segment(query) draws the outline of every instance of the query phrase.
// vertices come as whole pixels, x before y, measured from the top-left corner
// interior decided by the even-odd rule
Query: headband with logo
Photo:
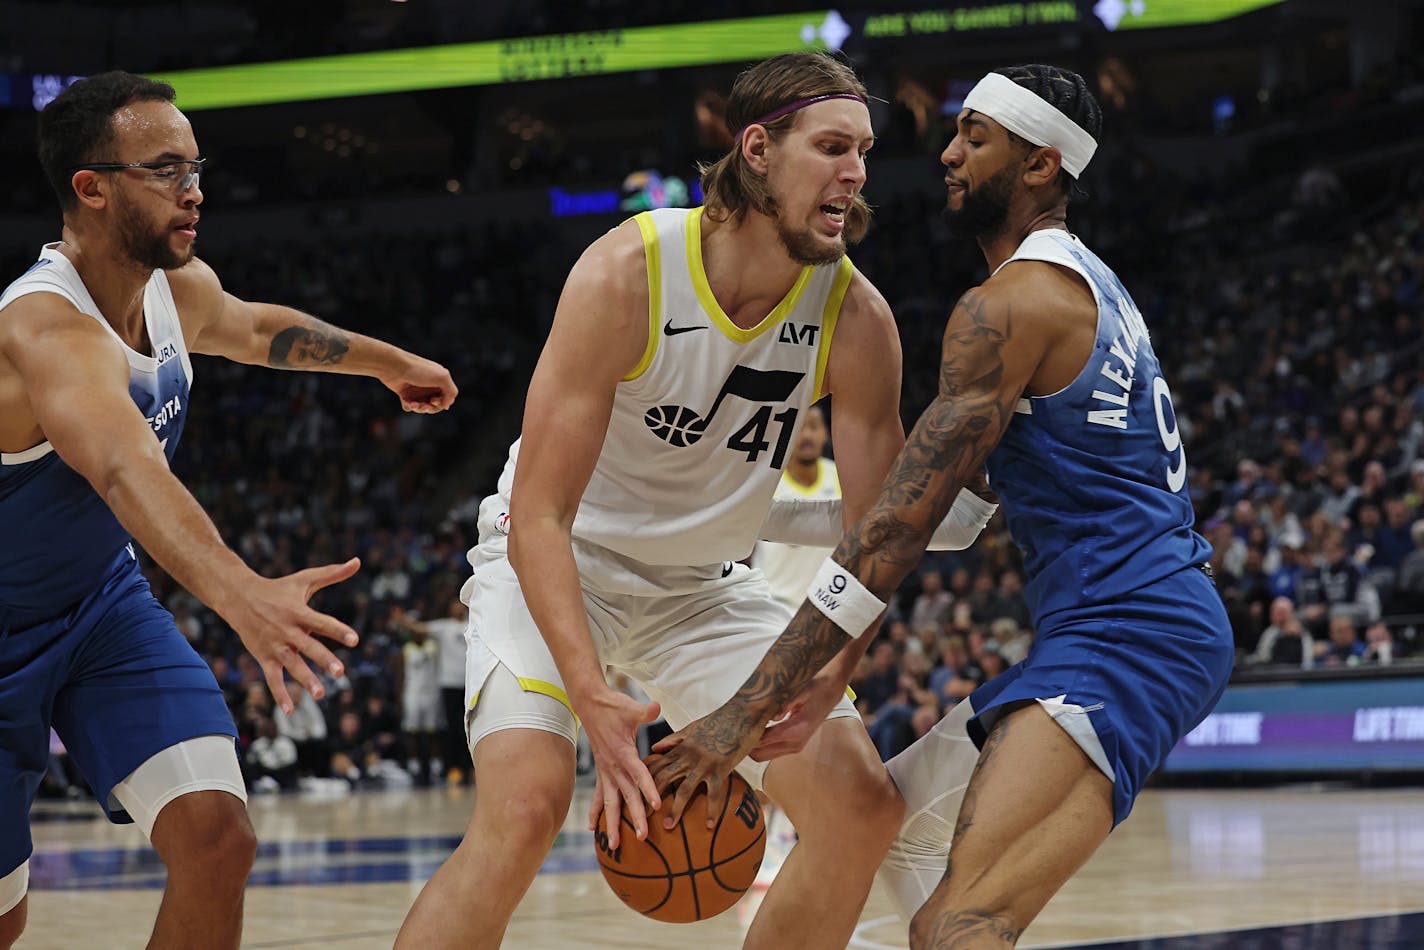
[[[984,114],[1034,145],[1057,148],[1062,156],[1062,167],[1076,180],[1090,162],[1097,147],[1097,141],[1087,132],[1037,94],[999,73],[990,73],[982,78],[965,98],[963,108]]]
[[[747,123],[735,135],[734,142],[739,142],[748,128],[753,125],[763,125],[803,108],[820,102],[837,99],[850,99],[866,105],[866,99],[862,96],[850,93],[833,93],[801,99],[772,111]]]

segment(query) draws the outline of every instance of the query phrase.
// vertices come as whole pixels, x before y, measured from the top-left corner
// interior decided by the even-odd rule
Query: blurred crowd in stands
[[[461,729],[462,609],[458,602],[480,497],[489,490],[519,425],[524,390],[566,271],[580,249],[546,221],[417,237],[283,238],[209,258],[235,294],[293,304],[353,330],[373,332],[448,364],[462,392],[454,411],[437,416],[404,415],[395,397],[372,380],[327,374],[281,373],[196,358],[191,413],[175,467],[240,555],[266,576],[358,555],[364,563],[356,578],[319,594],[318,606],[350,623],[363,638],[320,703],[307,696],[290,717],[275,712],[258,668],[223,621],[153,568],[150,580],[227,693],[255,788],[287,788],[313,781],[352,785],[469,779]],[[1188,452],[1193,504],[1231,620],[1241,668],[1313,669],[1385,666],[1424,659],[1424,360],[1421,281],[1424,277],[1424,176],[1388,162],[1371,167],[1369,182],[1321,165],[1189,181],[1158,166],[1143,151],[1109,147],[1086,181],[1092,199],[1069,210],[1072,228],[1119,271],[1145,316],[1170,384]],[[932,554],[902,588],[853,685],[879,751],[891,756],[982,683],[1024,657],[1032,642],[1020,557],[998,518],[970,551]],[[953,243],[938,213],[943,196],[929,190],[880,203],[870,236],[852,257],[888,298],[899,321],[906,360],[903,409],[908,427],[932,396],[942,324],[956,296],[985,275],[977,248]],[[435,663],[443,706],[435,730],[413,718],[408,676]],[[11,253],[5,272],[18,275],[28,261]]]

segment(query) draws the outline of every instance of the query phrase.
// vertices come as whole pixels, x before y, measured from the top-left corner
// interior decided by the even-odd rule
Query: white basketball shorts
[[[664,717],[675,730],[711,712],[735,694],[786,627],[791,613],[775,600],[761,572],[735,563],[690,568],[645,565],[596,546],[574,541],[588,622],[597,653],[607,669],[624,673],[661,705]],[[477,568],[462,592],[470,608],[466,684],[467,723],[470,734],[478,737],[507,728],[539,728],[575,739],[577,727],[567,695],[552,656],[525,603],[519,581],[504,554],[505,537],[496,536],[483,542],[471,558]],[[510,696],[486,707],[479,695],[492,671],[501,664],[517,679],[529,709],[506,709]],[[526,699],[531,693],[556,698],[567,714],[556,727],[549,723],[546,704]],[[760,788],[765,765],[747,759],[737,768],[753,787]],[[848,697],[842,697],[827,718],[859,717]]]

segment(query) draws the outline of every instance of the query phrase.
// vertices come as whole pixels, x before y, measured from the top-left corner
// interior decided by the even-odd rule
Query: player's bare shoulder
[[[1037,260],[1015,260],[1009,262],[974,291],[981,305],[1006,312],[1038,329],[1050,330],[1068,325],[1096,326],[1097,305],[1091,289],[1082,276],[1068,268],[1052,262]]]
[[[79,311],[72,302],[57,293],[38,292],[19,297],[0,311],[0,451],[19,451],[42,441],[43,435],[35,416],[35,399],[40,398],[41,384],[66,373],[79,373],[90,379],[127,372],[127,361],[117,341],[96,319]]]
[[[587,247],[571,271],[565,286],[565,297],[576,295],[569,303],[576,303],[581,311],[598,311],[604,321],[610,320],[627,321],[627,328],[646,327],[649,296],[648,268],[642,235],[636,221],[629,219],[601,236]]]
[[[223,309],[224,291],[218,275],[208,264],[199,258],[195,257],[182,267],[165,272],[185,338],[190,348],[204,327],[221,316]]]
[[[35,358],[41,358],[54,347],[77,341],[87,351],[95,344],[112,349],[115,359],[124,359],[117,344],[96,319],[83,313],[67,298],[57,293],[39,291],[19,297],[0,310],[0,371],[13,370]]]
[[[891,368],[898,374],[902,362],[898,331],[891,308],[879,290],[860,271],[854,270],[846,291],[832,339],[827,385],[828,392],[834,389],[837,367],[850,360],[867,367],[876,365]]]
[[[977,313],[1004,335],[1004,358],[1028,373],[1026,391],[1033,396],[1059,392],[1078,375],[1090,355],[1097,331],[1098,309],[1095,295],[1081,275],[1059,264],[1037,260],[1010,261],[981,285],[965,295]]]

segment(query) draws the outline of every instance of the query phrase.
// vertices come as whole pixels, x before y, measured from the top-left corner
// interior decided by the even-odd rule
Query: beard
[[[167,270],[177,269],[187,264],[194,257],[195,247],[191,243],[185,252],[177,252],[171,247],[171,230],[154,230],[132,206],[126,204],[120,207],[117,223],[121,248],[134,262],[145,268]]]
[[[975,239],[994,236],[1001,232],[1006,224],[1013,183],[1017,170],[1013,165],[1007,165],[976,188],[967,188],[963,191],[961,208],[955,211],[946,204],[943,217],[953,235],[960,238]]]
[[[846,245],[843,238],[837,237],[830,245],[820,241],[810,227],[794,231],[778,212],[775,218],[776,229],[779,239],[793,261],[802,266],[819,266],[837,263],[846,254]]]

